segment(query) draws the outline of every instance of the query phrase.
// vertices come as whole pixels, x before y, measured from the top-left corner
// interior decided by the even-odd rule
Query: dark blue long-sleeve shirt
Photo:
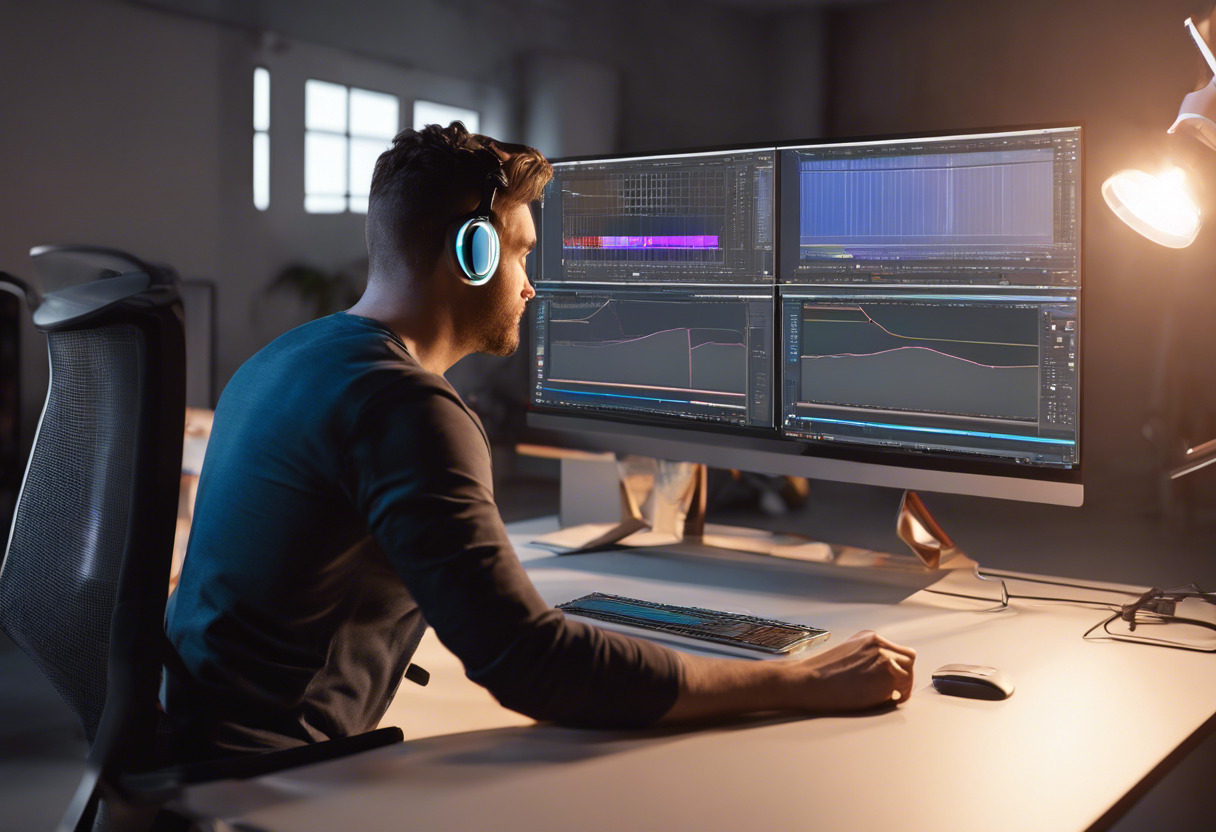
[[[655,721],[675,703],[680,663],[670,651],[567,619],[540,599],[515,556],[493,499],[489,447],[481,424],[445,379],[422,368],[390,329],[371,319],[339,313],[292,330],[258,353],[233,376],[218,405],[201,479],[186,562],[167,617],[167,630],[191,677],[166,672],[165,705],[171,720],[200,753],[282,747],[370,730],[386,709],[427,623],[462,661],[469,678],[485,686],[504,705],[538,719],[586,726],[639,726]]]

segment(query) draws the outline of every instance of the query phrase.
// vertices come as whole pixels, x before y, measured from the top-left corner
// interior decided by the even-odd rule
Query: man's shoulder
[[[256,353],[245,365],[252,366],[299,362],[322,364],[329,362],[371,361],[387,358],[417,366],[400,340],[389,328],[373,320],[339,312],[298,326],[280,335]]]
[[[339,313],[307,323],[282,334],[243,364],[225,388],[218,410],[242,414],[243,420],[289,416],[293,424],[323,423],[344,433],[351,428],[361,413],[391,403],[446,410],[467,409],[447,380],[421,367],[395,333],[374,320]]]
[[[371,394],[381,387],[407,386],[445,392],[451,388],[443,378],[427,371],[411,356],[404,343],[388,328],[376,321],[340,312],[299,326],[281,335],[250,358],[238,371],[233,380],[254,381],[261,386],[273,385],[276,381],[297,386],[314,382],[322,387],[316,391],[323,399],[324,394],[346,396],[360,392]]]

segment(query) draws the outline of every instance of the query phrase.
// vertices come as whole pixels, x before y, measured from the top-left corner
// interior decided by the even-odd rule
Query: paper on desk
[[[643,528],[630,531],[620,523],[590,523],[561,529],[533,539],[531,543],[559,553],[587,552],[612,546],[649,547],[675,544],[679,539],[676,535]]]

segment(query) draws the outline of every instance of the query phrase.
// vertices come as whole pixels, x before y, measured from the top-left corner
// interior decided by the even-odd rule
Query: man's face
[[[526,260],[536,243],[535,226],[528,205],[517,205],[496,213],[501,224],[499,230],[501,246],[500,261],[497,272],[486,285],[471,288],[474,299],[474,318],[469,324],[476,337],[476,351],[501,356],[511,355],[518,347],[520,322],[526,308],[526,302],[536,294],[527,277]]]

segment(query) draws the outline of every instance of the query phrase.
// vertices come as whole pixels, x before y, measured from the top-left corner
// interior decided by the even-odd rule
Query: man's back
[[[374,320],[340,313],[298,328],[276,340],[241,368],[223,392],[203,470],[188,555],[168,617],[168,632],[194,678],[167,680],[165,707],[196,748],[240,751],[296,744],[370,729],[380,720],[425,626],[419,606],[469,671],[505,703],[538,716],[556,715],[581,662],[596,673],[613,666],[624,685],[641,681],[637,714],[621,711],[624,722],[653,720],[672,704],[678,672],[673,659],[651,647],[640,647],[565,621],[537,597],[515,560],[492,498],[488,446],[480,424],[442,377],[421,369],[391,330]],[[544,658],[554,651],[571,654],[575,673],[562,671],[545,684]]]
[[[182,709],[194,719],[218,699],[226,712],[261,711],[259,721],[268,731],[303,742],[375,726],[413,650],[393,655],[350,655],[340,648],[353,640],[380,645],[416,643],[424,623],[406,589],[372,539],[347,490],[343,440],[350,435],[361,409],[388,385],[417,386],[419,399],[444,395],[440,379],[418,368],[384,328],[364,318],[339,314],[308,324],[282,336],[244,365],[227,385],[217,413],[199,491],[188,556],[168,620],[170,635],[198,681],[187,694],[195,699]],[[175,714],[184,689],[169,686],[169,709]],[[290,723],[265,726],[264,717],[292,712]],[[260,732],[250,737],[254,748],[278,739]],[[240,734],[222,740],[239,747]]]

